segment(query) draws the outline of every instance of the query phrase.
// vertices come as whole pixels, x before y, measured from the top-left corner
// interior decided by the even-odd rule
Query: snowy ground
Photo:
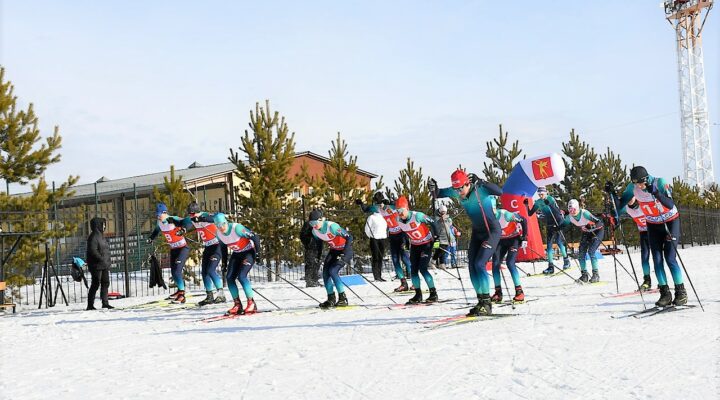
[[[440,298],[455,298],[450,302],[427,307],[385,309],[390,301],[369,285],[352,287],[372,307],[330,311],[272,312],[209,324],[197,320],[224,312],[224,307],[179,310],[167,308],[83,312],[79,305],[0,316],[0,399],[159,399],[174,395],[184,399],[439,399],[718,399],[720,392],[720,246],[687,248],[682,252],[706,311],[692,309],[641,319],[612,317],[643,309],[640,297],[606,298],[600,294],[615,292],[614,273],[610,256],[601,261],[601,277],[608,285],[576,287],[566,276],[523,278],[527,296],[540,299],[520,306],[495,308],[496,313],[517,312],[523,315],[430,330],[424,321],[460,314],[464,299],[458,282],[439,270],[436,275]],[[312,301],[284,283],[275,283],[257,288],[284,309],[312,306]],[[632,290],[632,283],[626,274],[620,271],[620,291]],[[113,301],[117,308],[150,300],[146,298]],[[309,293],[324,300],[323,290],[317,287]],[[397,282],[386,282],[381,287],[390,292]],[[658,293],[645,297],[650,308]],[[268,303],[258,300],[264,310],[273,309]],[[468,286],[467,269],[460,269]],[[408,296],[394,296],[399,303]],[[519,264],[525,270],[533,267],[529,264]],[[698,303],[689,289],[693,305]],[[360,302],[350,294],[352,304]],[[627,265],[627,255],[619,259]]]

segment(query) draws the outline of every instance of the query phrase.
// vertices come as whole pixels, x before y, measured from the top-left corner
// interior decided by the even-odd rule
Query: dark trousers
[[[378,239],[370,238],[370,246],[372,257],[372,270],[374,279],[377,280],[381,278],[384,254],[385,254],[385,239]]]
[[[305,277],[306,287],[314,287],[319,286],[319,282],[320,274],[319,276],[320,263],[321,249],[310,247],[312,248],[306,248],[304,253],[305,273]]]
[[[93,306],[94,301],[98,288],[100,288],[100,293],[103,305],[108,305],[108,291],[110,282],[108,269],[104,269],[98,270],[91,271],[91,283],[88,294],[88,304]]]

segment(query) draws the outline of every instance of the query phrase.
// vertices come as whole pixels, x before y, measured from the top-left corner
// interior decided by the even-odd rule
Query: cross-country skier
[[[324,242],[326,242],[330,248],[324,260],[323,267],[322,276],[327,295],[327,301],[320,303],[320,308],[343,307],[348,306],[348,300],[345,291],[345,287],[338,273],[342,267],[351,263],[353,255],[352,243],[353,237],[337,223],[325,219],[320,210],[312,210],[310,217],[310,223],[313,228],[313,235]],[[337,289],[338,295],[337,300],[334,289]]]
[[[491,302],[498,303],[502,302],[501,276],[501,264],[505,259],[506,265],[510,272],[515,288],[515,295],[512,300],[514,302],[523,302],[525,298],[516,264],[515,262],[519,249],[527,246],[526,236],[527,228],[527,221],[518,213],[514,213],[501,208],[495,207],[495,216],[499,222],[501,230],[501,239],[493,257],[493,278],[495,286],[495,292],[491,298]]]
[[[588,276],[586,269],[586,254],[591,259],[592,275],[589,279],[591,283],[599,282],[598,265],[596,254],[597,250],[601,244],[604,236],[604,227],[602,221],[585,209],[580,208],[579,203],[576,199],[571,199],[568,203],[568,213],[560,224],[563,226],[571,223],[581,229],[582,233],[579,245],[579,261],[581,272],[580,281],[584,282],[588,282]]]
[[[545,275],[553,275],[555,266],[553,263],[553,244],[557,244],[563,258],[563,269],[570,269],[570,263],[561,231],[559,225],[563,217],[557,202],[553,196],[549,195],[546,187],[539,187],[537,190],[539,201],[535,202],[532,208],[529,208],[529,201],[526,197],[523,202],[526,206],[529,217],[539,211],[544,216],[546,228],[546,236],[548,268],[542,271]]]
[[[408,300],[406,304],[417,304],[423,301],[422,296],[421,283],[419,275],[422,274],[425,281],[429,289],[430,293],[425,302],[430,303],[437,302],[438,298],[437,293],[432,276],[427,269],[430,262],[433,250],[433,245],[437,237],[437,229],[433,220],[422,212],[414,211],[410,211],[408,200],[404,196],[400,196],[395,203],[395,209],[398,214],[398,225],[403,232],[409,237],[410,243],[410,261],[412,266],[411,271],[411,277],[415,292],[414,296]]]
[[[252,284],[248,278],[248,274],[256,262],[260,261],[260,241],[258,236],[240,223],[229,223],[224,213],[217,213],[214,217],[214,223],[217,228],[217,238],[225,244],[231,254],[228,263],[228,268],[226,276],[229,290],[235,305],[226,313],[230,315],[234,314],[239,315],[256,313],[257,309],[253,294]],[[236,280],[239,280],[247,299],[247,306],[243,309]]]
[[[390,251],[391,259],[395,269],[396,275],[401,281],[400,286],[394,289],[395,293],[414,289],[408,286],[406,277],[410,275],[412,269],[410,260],[404,246],[406,238],[399,226],[397,220],[397,213],[394,206],[391,205],[389,200],[385,198],[382,192],[377,191],[373,196],[373,204],[365,206],[359,198],[356,202],[366,214],[380,213],[387,223],[388,231],[388,238],[390,245]],[[407,274],[403,269],[403,263],[407,271]]]
[[[192,201],[188,206],[187,210],[189,215],[185,219],[185,225],[194,227],[204,248],[203,251],[201,268],[202,278],[206,292],[206,298],[197,304],[201,306],[216,303],[223,303],[226,301],[223,290],[223,283],[221,278],[217,272],[217,268],[222,258],[222,246],[217,236],[217,227],[214,223],[214,216],[201,210],[197,202]]]
[[[639,233],[641,256],[641,261],[643,272],[643,282],[640,287],[640,290],[650,290],[652,285],[650,273],[650,245],[647,224],[645,216],[638,205],[634,195],[628,203],[628,205],[619,212],[624,212],[630,216],[637,226]]]
[[[185,303],[185,283],[183,277],[183,270],[190,252],[184,235],[186,231],[183,225],[183,218],[175,216],[169,216],[167,206],[163,203],[158,203],[156,209],[157,225],[148,239],[148,243],[152,243],[161,231],[170,249],[171,275],[177,287],[176,292],[170,295],[168,299],[181,303]]]
[[[438,226],[438,238],[439,246],[435,250],[433,256],[433,260],[438,264],[440,269],[447,269],[448,259],[450,259],[451,265],[454,265],[454,251],[457,241],[455,236],[457,232],[453,224],[453,220],[448,214],[446,205],[442,204],[438,208],[438,217],[436,221]]]
[[[463,170],[457,169],[451,176],[452,187],[437,190],[437,182],[433,179],[428,180],[428,189],[432,192],[438,191],[436,198],[453,198],[458,200],[465,210],[472,222],[472,232],[468,252],[468,258],[470,277],[478,299],[478,304],[470,309],[468,316],[488,315],[492,313],[492,305],[489,292],[489,282],[486,265],[494,253],[500,240],[501,232],[500,225],[494,214],[492,203],[494,199],[490,196],[498,196],[502,194],[502,190],[495,184],[481,180],[474,174],[467,175]]]
[[[627,205],[634,196],[637,201],[636,206],[645,214],[648,230],[648,236],[660,292],[660,298],[655,304],[660,307],[665,307],[671,304],[680,305],[686,304],[688,299],[686,290],[684,286],[682,272],[676,258],[676,248],[680,235],[680,228],[679,213],[672,197],[671,183],[664,179],[650,176],[645,168],[641,166],[632,167],[630,172],[631,182],[627,187],[618,201],[617,209],[621,209]],[[663,257],[670,270],[675,287],[675,300],[673,301],[668,284],[664,268]],[[614,185],[609,181],[605,189],[614,196]]]

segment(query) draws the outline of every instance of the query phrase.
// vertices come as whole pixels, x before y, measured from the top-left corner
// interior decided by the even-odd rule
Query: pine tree
[[[711,209],[720,210],[720,187],[717,183],[713,183],[707,188],[703,194],[704,199],[707,207]]]
[[[323,180],[327,185],[328,190],[324,193],[325,203],[328,208],[341,209],[347,209],[354,208],[353,203],[356,198],[364,198],[369,191],[363,187],[360,180],[357,175],[358,168],[357,163],[357,156],[350,156],[347,149],[347,144],[341,137],[339,132],[336,139],[332,141],[332,146],[328,153],[329,155],[329,163],[324,166]]]
[[[590,193],[587,199],[587,207],[597,210],[603,209],[604,201],[604,186],[606,182],[613,182],[615,186],[618,190],[623,190],[629,182],[629,177],[627,168],[622,162],[619,155],[617,155],[608,147],[605,153],[600,156],[595,168],[596,178],[595,184],[591,188]]]
[[[674,202],[681,207],[702,207],[705,205],[705,201],[702,196],[702,193],[697,186],[692,186],[679,178],[673,178],[672,187],[672,194]]]
[[[30,194],[21,196],[11,196],[7,193],[0,192],[0,211],[13,211],[2,223],[3,230],[7,232],[38,232],[24,238],[16,252],[5,267],[5,279],[17,295],[19,286],[34,283],[34,278],[28,273],[45,259],[44,243],[71,235],[77,228],[76,217],[62,223],[55,223],[55,205],[73,194],[71,188],[79,179],[75,176],[71,176],[58,187],[52,188],[42,176],[50,165],[58,163],[61,158],[59,151],[63,141],[56,126],[52,136],[45,138],[45,142],[37,146],[41,139],[38,122],[31,103],[26,110],[18,110],[13,86],[10,81],[5,81],[5,69],[0,67],[0,178],[9,184],[30,185]]]
[[[591,200],[590,196],[594,186],[598,183],[595,169],[597,160],[597,155],[590,145],[580,140],[579,136],[573,129],[570,133],[570,141],[562,144],[566,172],[565,177],[561,182],[562,186],[560,190],[562,200],[567,201],[574,198],[582,203]]]
[[[171,164],[169,177],[164,177],[164,182],[162,188],[154,187],[152,196],[154,202],[158,203],[162,202],[167,206],[169,215],[177,216],[182,218],[186,213],[187,207],[193,199],[192,195],[187,191],[184,184],[182,175],[175,176],[175,166]],[[188,246],[191,252],[189,257],[196,265],[200,263],[200,252],[202,248],[201,244],[196,241],[188,240]],[[194,272],[192,266],[186,264],[183,273],[185,279],[191,279],[198,285],[199,279]],[[160,247],[162,253],[168,254],[170,249],[163,240],[163,243]]]
[[[192,195],[187,191],[183,182],[182,175],[176,177],[174,165],[170,165],[170,177],[164,177],[164,181],[162,189],[155,187],[153,189],[153,198],[155,202],[161,202],[167,205],[168,209],[170,215],[185,216],[187,207],[193,199]]]
[[[490,164],[483,162],[483,173],[486,180],[502,186],[512,170],[515,164],[515,159],[521,155],[522,151],[519,146],[518,140],[514,141],[508,150],[508,138],[509,134],[507,131],[503,133],[502,124],[499,124],[499,136],[491,141],[486,142],[486,157],[490,160]]]
[[[422,166],[416,169],[413,161],[408,157],[406,163],[406,167],[401,171],[398,179],[394,181],[394,192],[396,197],[402,196],[406,196],[412,209],[417,211],[421,211],[425,213],[431,213],[431,198],[427,187],[427,183],[422,171]]]
[[[250,132],[246,129],[237,152],[231,148],[229,160],[236,166],[235,175],[241,180],[240,187],[234,193],[237,206],[237,220],[261,236],[263,257],[274,264],[275,271],[278,275],[281,262],[297,255],[298,237],[301,224],[299,199],[295,199],[291,196],[301,180],[299,176],[290,176],[289,172],[295,157],[294,133],[290,132],[284,117],[281,118],[278,112],[271,112],[268,100],[263,108],[257,103],[254,111],[250,110]],[[273,280],[273,275],[268,271],[268,279]]]

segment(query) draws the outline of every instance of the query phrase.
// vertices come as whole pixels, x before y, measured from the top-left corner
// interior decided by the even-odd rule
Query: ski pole
[[[398,304],[398,303],[383,291],[379,288],[372,282],[365,277],[362,273],[362,271],[358,271],[354,266],[350,265],[350,268],[360,275],[364,280],[374,287],[379,291],[386,297],[391,300],[394,304]]]
[[[438,268],[452,276],[454,278],[459,280],[461,285],[462,290],[467,304],[471,304],[468,299],[467,296],[464,286],[463,282],[460,275],[460,271],[458,268],[458,276],[456,276],[449,271],[448,272],[446,269]],[[439,247],[439,249],[444,251],[449,255],[451,255],[451,253],[445,249],[441,247]]]
[[[256,290],[258,289],[253,288],[253,290],[255,293],[274,306],[279,310],[282,310],[282,308],[281,308],[273,302]]]
[[[676,238],[673,237],[671,233],[667,224],[667,220],[664,217],[662,213],[658,213],[663,223],[665,230],[668,235],[682,267],[687,277],[691,287],[702,310],[704,313],[704,308],[701,302],[694,286],[683,261],[678,250],[677,245],[675,242]],[[656,198],[655,200],[656,206],[660,210],[659,202]]]
[[[351,287],[344,282],[343,281],[341,276],[340,279],[340,280],[346,288],[358,298],[361,302],[365,303],[365,302],[355,291],[350,288]]]
[[[260,265],[274,275],[290,285],[301,292],[315,301],[319,303],[321,303],[321,302],[300,288],[288,280],[283,277],[279,274],[275,272],[269,267],[268,267],[263,264],[257,264]]]
[[[609,193],[611,202],[612,202],[615,220],[619,222],[619,225],[622,237],[623,244],[625,248],[633,272],[633,276],[638,287],[638,292],[640,293],[641,299],[643,303],[644,309],[647,309],[642,289],[640,286],[631,256],[630,256],[625,235],[620,222],[619,221],[619,214],[617,208],[616,200],[615,196],[611,193]]]
[[[511,302],[511,306],[513,310],[516,308],[516,307],[513,301],[512,302],[511,294],[508,287],[507,282],[502,270],[502,265],[500,265],[499,268],[498,268],[503,281],[507,292]]]
[[[555,224],[558,229],[558,232],[562,238],[563,242],[568,243],[564,234],[552,210],[550,210],[550,214],[552,217]],[[561,268],[558,269],[577,283],[581,284],[581,285],[585,283],[580,280],[581,279],[576,279],[574,278]],[[578,265],[578,269],[579,267],[579,262],[576,258],[576,262]],[[550,242],[546,245],[551,246]],[[544,200],[548,202],[546,204],[550,203],[549,202],[548,200]]]

